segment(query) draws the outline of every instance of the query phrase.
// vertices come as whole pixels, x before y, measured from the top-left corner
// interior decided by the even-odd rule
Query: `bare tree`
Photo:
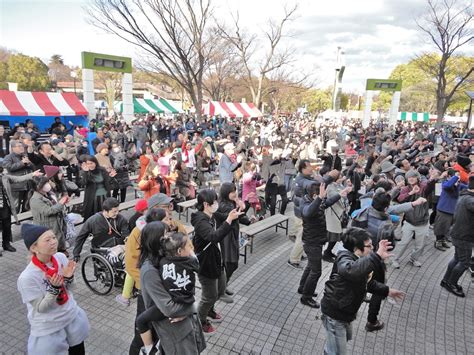
[[[254,103],[260,108],[262,100],[262,90],[264,82],[271,72],[283,67],[293,61],[292,49],[288,48],[280,50],[281,39],[285,37],[285,27],[295,16],[298,6],[294,5],[293,7],[284,9],[284,15],[279,21],[271,20],[268,21],[268,29],[264,31],[264,37],[267,45],[260,45],[258,37],[254,34],[251,35],[245,32],[239,25],[239,15],[233,16],[233,28],[229,29],[223,24],[219,24],[219,31],[222,37],[234,45],[237,49],[243,65],[245,74],[245,81],[251,93]],[[257,46],[260,48],[266,48],[263,57],[259,60],[255,58],[258,54]],[[253,64],[257,61],[260,62],[255,70]]]
[[[88,8],[89,22],[107,32],[114,34],[141,49],[144,54],[142,67],[151,71],[161,73],[170,77],[182,86],[189,95],[196,109],[196,113],[199,117],[201,113],[203,91],[203,77],[213,45],[212,37],[208,24],[212,14],[211,0],[94,0],[92,6]]]
[[[448,72],[449,62],[463,46],[473,42],[473,33],[472,22],[473,18],[472,5],[470,1],[466,3],[459,0],[428,0],[428,14],[416,22],[418,26],[433,43],[437,49],[440,57],[434,62],[428,58],[431,56],[423,56],[428,60],[421,60],[420,68],[435,76],[437,84],[436,93],[436,101],[437,120],[438,124],[442,122],[443,118],[453,96],[470,77],[472,77],[474,67],[471,66],[466,72],[455,75],[451,75],[453,81],[449,88]]]
[[[95,78],[99,85],[104,88],[105,92],[105,99],[107,103],[108,109],[112,111],[113,109],[114,101],[118,100],[120,97],[122,89],[122,77],[121,73],[105,72],[95,72]]]
[[[233,87],[236,85],[239,74],[242,71],[243,67],[235,47],[228,41],[222,38],[217,38],[216,40],[214,49],[210,56],[209,64],[206,73],[205,79],[203,83],[204,89],[211,97],[214,100],[221,101],[225,101],[230,97]]]

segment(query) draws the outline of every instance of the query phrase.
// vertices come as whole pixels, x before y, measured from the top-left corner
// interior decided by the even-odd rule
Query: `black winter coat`
[[[367,292],[379,295],[383,297],[388,297],[389,287],[377,281],[373,278],[369,277],[371,273],[383,267],[383,262],[379,256],[373,252],[367,256],[358,258],[354,253],[344,250],[339,252],[335,262],[329,279],[325,285],[324,295],[321,304],[321,309],[322,313],[336,320],[344,322],[351,322],[354,320]]]
[[[300,205],[300,212],[303,222],[303,233],[302,238],[303,242],[307,244],[309,243],[315,245],[322,245],[327,242],[327,235],[325,209],[330,207],[340,199],[340,195],[338,194],[330,198],[322,200],[318,197],[313,200],[308,195],[304,196]]]
[[[218,243],[228,236],[231,229],[231,227],[226,221],[218,228],[214,217],[210,217],[203,212],[197,211],[191,215],[191,224],[193,225],[195,234],[193,240],[194,249],[200,264],[198,273],[209,278],[216,279],[220,277],[222,270],[222,257],[218,245]]]
[[[474,191],[465,190],[460,193],[460,197],[457,203],[454,215],[455,220],[451,232],[451,237],[455,239],[464,240],[469,242],[474,243]]]
[[[95,203],[96,199],[95,193],[97,188],[96,184],[93,178],[93,173],[89,171],[81,171],[81,178],[82,184],[85,188],[84,194],[83,213],[84,220],[86,220],[91,216],[97,212],[100,212],[94,210]],[[103,175],[104,186],[109,195],[111,187],[110,184],[110,178],[107,172],[104,168],[98,166],[95,171]]]
[[[246,225],[250,224],[249,218],[244,214],[238,219],[237,219],[232,222],[230,231],[227,237],[223,239],[220,243],[222,255],[222,259],[224,263],[229,262],[238,263],[239,259],[239,255],[240,243],[239,239],[240,237],[240,232],[239,223]],[[236,208],[235,202],[227,201],[221,201],[219,204],[219,208],[215,214],[214,212],[214,217],[217,223],[217,227],[219,227],[224,223],[228,216],[231,211]]]

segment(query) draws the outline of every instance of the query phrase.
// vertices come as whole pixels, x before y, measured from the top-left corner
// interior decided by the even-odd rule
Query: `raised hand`
[[[57,274],[57,273],[52,276],[47,276],[47,278],[50,284],[55,287],[59,287],[63,285],[63,276]]]
[[[76,261],[70,260],[67,265],[67,266],[63,268],[63,276],[69,278],[73,276],[77,265]]]
[[[393,255],[389,253],[389,249],[391,248],[391,244],[388,240],[382,239],[384,240],[380,240],[379,245],[377,252],[378,255],[384,260],[388,259],[388,258]]]

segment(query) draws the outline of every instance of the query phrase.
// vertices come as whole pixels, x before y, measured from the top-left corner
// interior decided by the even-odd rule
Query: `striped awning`
[[[211,116],[215,116],[219,115],[223,117],[261,117],[262,114],[258,108],[252,103],[225,102],[211,101],[204,106],[204,114]]]
[[[133,98],[134,113],[165,113],[170,114],[168,113],[174,114],[182,112],[173,106],[169,101],[163,98],[157,99],[153,99]],[[115,111],[122,112],[123,108],[122,101],[119,101],[114,104]]]
[[[398,115],[398,120],[405,121],[406,121],[429,122],[430,118],[430,114],[427,112],[420,113],[414,112],[399,112]]]
[[[18,91],[18,92],[4,90],[0,90],[0,116],[71,116],[88,115],[88,111],[79,100],[74,93],[33,92]]]

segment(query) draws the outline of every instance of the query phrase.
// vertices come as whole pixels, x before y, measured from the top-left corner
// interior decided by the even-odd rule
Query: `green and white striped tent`
[[[430,118],[430,114],[427,112],[420,113],[414,112],[399,112],[398,115],[398,120],[405,121],[406,121],[429,122]]]
[[[178,108],[169,101],[163,98],[157,99],[153,99],[133,98],[134,113],[161,113],[172,114],[183,113],[182,109]],[[122,101],[117,101],[114,105],[114,110],[117,112],[123,112],[123,105]]]

